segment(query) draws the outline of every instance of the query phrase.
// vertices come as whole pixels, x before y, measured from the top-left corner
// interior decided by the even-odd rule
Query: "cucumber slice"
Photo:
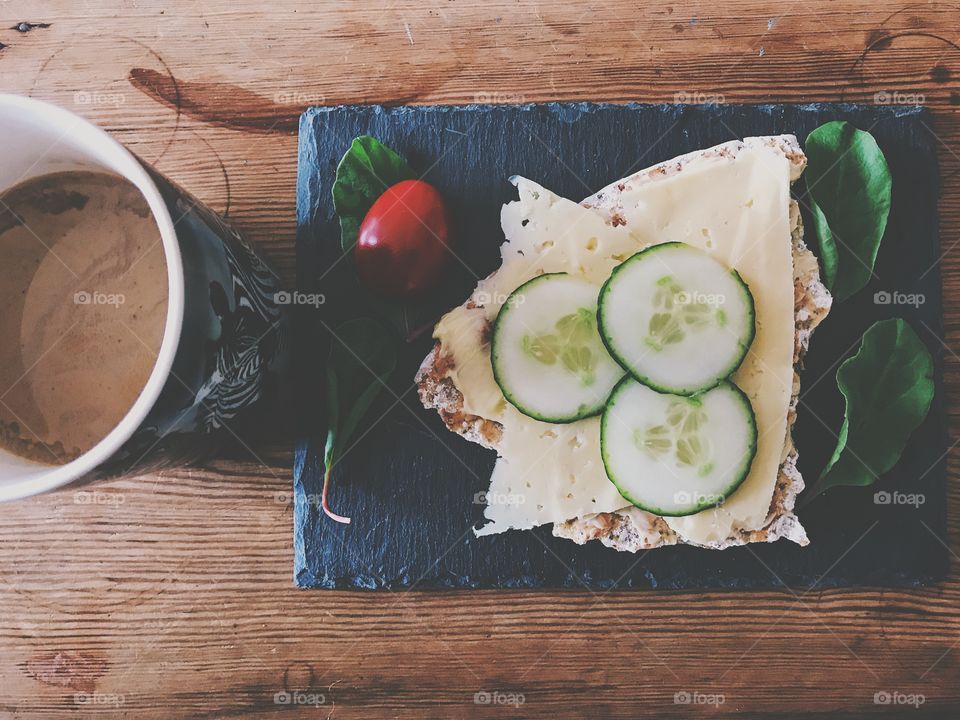
[[[491,342],[491,359],[494,376],[506,399],[524,414],[539,420],[556,423],[572,422],[601,412],[614,386],[625,373],[609,355],[598,333],[596,321],[597,286],[584,279],[564,273],[540,275],[520,286],[505,301],[494,324]]]
[[[757,432],[754,414],[748,398],[732,383],[724,381],[704,393],[692,397],[658,393],[628,376],[615,388],[601,419],[601,454],[608,477],[626,500],[643,509],[661,516],[685,516],[721,504],[743,481],[749,472],[757,447]]]
[[[612,356],[639,381],[658,391],[688,395],[708,389],[733,373],[743,360],[755,335],[755,315],[752,295],[738,273],[701,250],[679,242],[671,242],[650,247],[634,255],[615,268],[600,292],[598,320],[601,335]]]

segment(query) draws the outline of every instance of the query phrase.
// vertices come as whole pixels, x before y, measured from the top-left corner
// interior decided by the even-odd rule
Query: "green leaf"
[[[900,457],[910,435],[922,422],[928,413],[934,393],[933,361],[925,345],[905,321],[898,318],[875,322],[863,336],[858,353],[845,361],[837,371],[837,384],[846,402],[845,417],[834,453],[818,480],[808,492],[804,502],[808,502],[828,488],[838,486],[867,486],[892,468]]]
[[[360,225],[367,212],[376,200],[387,188],[401,181],[416,178],[414,172],[398,154],[371,136],[362,136],[355,139],[339,163],[332,191],[334,208],[340,219],[341,233],[341,248],[348,252],[355,244]]]
[[[849,425],[848,418],[845,417],[837,438],[837,444],[830,459],[821,473],[820,478],[826,475],[837,462],[846,446],[849,433]]]
[[[340,409],[339,392],[339,384],[337,380],[336,371],[334,368],[328,365],[326,372],[326,401],[328,432],[327,445],[325,449],[325,459],[328,464],[332,464],[333,440],[338,435]]]
[[[396,365],[397,340],[394,334],[379,322],[368,318],[358,318],[342,324],[334,332],[327,369],[328,385],[328,415],[331,427],[335,433],[334,458],[347,445],[369,409],[386,384]]]
[[[362,214],[356,215],[343,215],[339,216],[341,250],[345,253],[352,252],[357,240],[362,222],[366,214],[366,209]]]
[[[819,256],[825,284],[829,288],[833,288],[836,282],[838,260],[838,253],[836,244],[826,218],[816,201],[810,196],[809,201],[812,213],[814,225],[819,242]]]
[[[887,223],[891,201],[892,179],[884,156],[872,135],[843,121],[833,121],[819,127],[808,135],[805,149],[808,160],[806,175],[808,193],[814,206],[814,220],[820,242],[820,255],[827,284],[838,300],[845,300],[864,287],[871,279],[879,246]]]
[[[327,388],[326,396],[328,428],[324,454],[325,470],[322,497],[322,509],[331,519],[344,523],[350,523],[350,519],[333,512],[328,503],[328,491],[334,465],[340,458],[378,395],[383,390],[396,365],[396,337],[379,322],[366,318],[360,318],[343,323],[334,333],[326,370]]]

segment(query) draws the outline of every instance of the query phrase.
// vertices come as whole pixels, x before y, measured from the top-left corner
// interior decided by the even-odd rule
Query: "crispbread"
[[[585,516],[554,524],[554,534],[582,543],[595,538],[618,550],[633,551],[665,545],[689,542],[671,529],[663,519],[629,506],[622,510]],[[799,178],[805,164],[805,157],[792,135],[735,141],[682,156],[639,172],[606,188],[582,203],[602,214],[613,226],[626,224],[620,202],[623,193],[631,188],[680,173],[693,162],[712,157],[733,157],[751,143],[762,143],[782,153],[790,162],[791,182]],[[438,342],[417,373],[418,388],[424,407],[436,407],[448,428],[472,441],[493,449],[498,449],[503,430],[500,423],[464,412],[462,395],[453,380],[451,360]],[[799,389],[799,378],[794,371],[793,391],[782,459],[766,522],[762,528],[740,534],[706,546],[719,548],[751,542],[771,541],[783,537],[801,544],[807,544],[806,534],[793,512],[795,497],[803,487],[803,481],[796,469],[796,452],[790,436]],[[816,260],[803,243],[798,207],[792,201],[790,211],[793,240],[794,274],[794,312],[795,330],[794,363],[798,364],[808,344],[812,331],[828,312],[832,298],[820,281]]]

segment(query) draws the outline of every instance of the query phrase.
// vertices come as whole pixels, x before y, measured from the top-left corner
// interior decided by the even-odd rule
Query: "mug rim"
[[[185,300],[182,259],[173,220],[158,187],[144,166],[128,149],[97,125],[73,112],[47,102],[23,96],[0,93],[0,109],[12,109],[27,114],[41,114],[67,133],[79,133],[81,146],[88,150],[102,168],[116,173],[135,186],[145,199],[160,233],[167,272],[167,313],[160,349],[149,376],[136,399],[116,426],[94,446],[75,459],[62,465],[48,466],[36,462],[38,468],[49,467],[48,471],[9,482],[0,483],[0,501],[20,499],[59,488],[77,480],[101,465],[122,447],[142,423],[158,399],[170,375],[182,331]]]

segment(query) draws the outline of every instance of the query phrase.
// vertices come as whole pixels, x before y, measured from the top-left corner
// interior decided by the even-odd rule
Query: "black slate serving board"
[[[327,292],[328,302],[318,312],[304,310],[299,318],[304,416],[313,435],[297,449],[295,464],[295,579],[303,587],[344,588],[459,587],[738,588],[929,584],[946,572],[945,513],[946,436],[942,386],[942,316],[937,217],[938,174],[930,116],[921,108],[815,105],[718,106],[551,104],[547,105],[382,108],[377,106],[313,108],[301,116],[298,179],[298,287],[303,292]],[[520,173],[567,197],[579,200],[615,180],[656,162],[738,137],[794,132],[800,139],[830,119],[845,119],[874,133],[891,166],[894,180],[893,208],[873,283],[852,300],[838,305],[817,334],[802,377],[806,385],[795,431],[802,473],[814,479],[832,451],[844,408],[831,370],[873,321],[896,314],[908,318],[935,357],[938,391],[926,422],[913,436],[900,463],[875,488],[837,489],[800,512],[812,542],[806,549],[786,541],[720,551],[675,546],[637,555],[615,552],[596,542],[581,546],[552,537],[549,527],[476,539],[471,529],[483,516],[474,496],[484,490],[496,455],[447,431],[435,413],[421,408],[411,382],[416,368],[433,343],[427,335],[405,349],[390,397],[385,394],[362,441],[345,456],[334,475],[333,506],[354,520],[348,527],[326,520],[317,506],[322,485],[323,407],[320,385],[325,341],[324,325],[350,312],[350,298],[338,297],[337,270],[327,272],[338,256],[338,229],[330,194],[337,163],[354,136],[369,133],[394,148],[446,196],[456,221],[459,262],[452,269],[437,305],[453,306],[469,296],[475,281],[498,266],[500,205],[516,198],[507,177]],[[919,493],[925,500],[917,506],[874,503],[875,491]],[[877,304],[874,292],[922,293],[925,302],[916,306]]]

